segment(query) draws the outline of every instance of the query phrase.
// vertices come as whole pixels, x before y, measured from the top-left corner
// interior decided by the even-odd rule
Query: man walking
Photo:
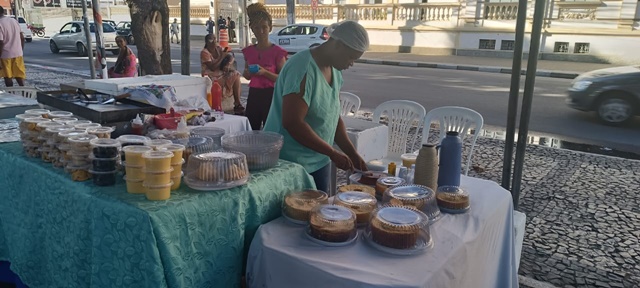
[[[207,20],[205,24],[208,34],[213,34],[215,25],[215,23],[212,19],[212,17],[209,17],[208,22]]]
[[[236,43],[236,35],[235,31],[236,25],[235,21],[232,20],[231,17],[227,17],[227,21],[229,30],[229,34],[230,42],[235,43]]]
[[[219,34],[221,29],[225,29],[227,28],[226,25],[227,24],[225,18],[224,20],[223,16],[219,16],[219,19],[217,20],[218,28],[217,30],[218,34],[218,38],[220,34]]]
[[[13,87],[13,78],[15,78],[19,86],[24,86],[24,80],[26,77],[26,71],[23,58],[24,36],[18,23],[17,19],[5,16],[5,12],[4,8],[0,6],[0,77],[4,78],[6,87]]]
[[[177,22],[177,18],[174,18],[174,22],[170,24],[172,25],[170,26],[171,38],[171,43],[173,43],[173,39],[175,35],[176,36],[177,42],[177,44],[180,44],[179,31],[180,28]]]

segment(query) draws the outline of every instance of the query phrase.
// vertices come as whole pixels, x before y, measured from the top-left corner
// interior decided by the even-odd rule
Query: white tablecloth
[[[252,130],[251,126],[247,118],[243,116],[239,116],[235,115],[225,114],[222,120],[217,119],[213,122],[210,122],[204,125],[206,127],[215,127],[224,129],[226,134],[243,131],[248,131]],[[193,126],[192,128],[198,126]]]
[[[431,232],[435,243],[432,249],[423,254],[411,256],[396,256],[375,250],[360,236],[354,244],[343,247],[326,247],[313,243],[303,235],[303,226],[294,225],[281,218],[261,226],[252,242],[248,258],[246,279],[249,287],[386,287],[481,288],[492,287],[501,288],[518,287],[514,248],[513,208],[510,193],[493,182],[463,176],[461,187],[470,193],[471,209],[467,214],[454,215],[444,214],[442,218],[431,226]]]

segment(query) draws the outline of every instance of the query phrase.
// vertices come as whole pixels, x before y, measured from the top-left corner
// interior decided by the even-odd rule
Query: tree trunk
[[[170,53],[169,34],[169,9],[166,0],[127,0],[132,20],[131,29],[138,51],[138,57],[142,72],[142,75],[153,74],[151,75],[171,74],[172,70]]]

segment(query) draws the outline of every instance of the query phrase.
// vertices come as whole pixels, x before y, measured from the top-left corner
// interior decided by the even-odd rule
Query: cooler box
[[[84,84],[85,88],[107,94],[114,95],[122,94],[125,87],[133,87],[141,85],[149,85],[153,84],[160,85],[168,85],[175,88],[176,96],[178,100],[182,100],[194,97],[201,97],[206,99],[206,78],[202,77],[177,74],[171,74],[169,75],[149,75],[140,77],[122,78],[85,80]]]
[[[372,160],[385,158],[387,156],[388,144],[388,127],[382,124],[360,119],[348,117],[342,117],[343,123],[345,124],[348,136],[363,160],[367,162]]]

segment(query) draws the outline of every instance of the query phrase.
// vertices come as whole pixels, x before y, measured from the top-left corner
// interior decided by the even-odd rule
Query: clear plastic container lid
[[[427,215],[432,223],[439,219],[441,215],[436,200],[435,193],[428,187],[421,185],[401,185],[390,188],[384,193],[383,200],[385,204],[409,206],[414,207]]]
[[[191,130],[190,133],[193,136],[204,136],[212,138],[216,147],[215,149],[218,149],[222,147],[221,141],[221,137],[225,134],[225,130],[220,128],[214,127],[196,127]]]
[[[67,142],[68,138],[74,136],[87,135],[87,133],[85,132],[81,132],[74,129],[75,130],[70,131],[66,131],[58,133],[58,138],[57,140],[62,143],[63,142]]]
[[[142,157],[146,159],[165,159],[169,158],[169,159],[173,157],[173,153],[169,151],[148,151],[143,154]]]
[[[57,133],[69,131],[73,131],[74,127],[62,126],[58,127],[54,126],[55,127],[50,127],[46,128],[44,132],[42,132],[43,137],[46,139],[49,144],[50,142],[54,144],[55,136],[59,134]]]
[[[212,152],[217,149],[212,138],[204,136],[190,136],[189,138],[177,139],[171,141],[176,144],[180,144],[185,146],[185,149],[183,153],[183,157],[188,163],[191,154],[197,154],[209,152]]]
[[[46,109],[29,109],[24,112],[24,114],[37,115],[43,117],[46,115],[47,117],[48,115],[48,113],[51,112],[50,110]]]
[[[376,244],[385,247],[395,249],[419,250],[420,246],[426,248],[428,242],[432,243],[429,231],[429,217],[420,211],[412,207],[400,206],[385,206],[375,210],[372,214],[371,220],[367,230],[371,241]]]
[[[248,180],[250,175],[249,173],[245,155],[241,153],[217,151],[218,152],[209,152],[190,156],[185,172],[184,180],[187,185],[193,189],[200,190],[215,190],[226,189],[245,184]],[[158,153],[164,152],[173,155],[173,153],[168,151],[158,151]]]
[[[163,145],[159,147],[160,152],[161,151],[165,151],[164,150],[172,152],[179,151],[184,151],[186,147],[184,145],[178,144],[166,144],[168,145]]]
[[[355,213],[357,220],[359,224],[367,223],[369,221],[372,211],[376,209],[377,205],[377,201],[375,197],[371,194],[364,192],[360,192],[351,191],[347,192],[338,193],[334,198],[333,204],[349,208]]]
[[[20,121],[22,121],[28,118],[43,118],[39,115],[29,114],[19,114],[14,117]]]
[[[356,218],[355,213],[346,207],[328,204],[316,205],[311,211],[309,223],[311,236],[319,240],[329,242],[345,242],[355,237],[357,233]]]
[[[121,147],[121,143],[115,139],[98,138],[94,138],[90,140],[90,145],[93,147],[114,147],[119,148]]]
[[[72,125],[79,120],[77,118],[73,117],[61,117],[59,118],[53,118],[52,121],[57,123],[61,123],[67,125]]]
[[[295,223],[302,224],[306,224],[309,220],[311,210],[316,206],[322,204],[328,204],[328,194],[322,191],[309,189],[307,190],[290,192],[285,197],[282,206],[283,215],[288,219]]]
[[[68,117],[72,117],[75,115],[71,112],[65,111],[51,111],[48,113],[48,117],[52,119],[55,118]]]
[[[440,186],[436,194],[437,204],[443,211],[451,213],[450,210],[465,210],[469,209],[470,205],[470,201],[469,194],[458,187],[452,186]]]
[[[151,140],[149,137],[137,135],[122,135],[116,139],[123,144],[123,146],[126,144],[133,144],[144,145],[145,142]]]
[[[398,177],[383,177],[378,179],[377,183],[386,187],[391,187],[405,184],[407,182],[403,179]]]
[[[36,126],[42,130],[45,130],[46,128],[55,127],[64,127],[65,125],[61,123],[58,123],[50,121],[45,121],[41,122],[38,122]],[[42,119],[44,119],[43,117]]]
[[[93,123],[92,121],[88,120],[78,120],[75,122],[73,122],[74,127],[76,125],[86,124]]]
[[[373,196],[375,196],[375,188],[371,187],[371,186],[355,184],[350,184],[346,185],[343,185],[338,188],[338,192],[346,192],[350,191],[359,192],[364,192]]]
[[[151,147],[155,150],[159,150],[160,147],[164,145],[167,145],[172,144],[174,143],[170,140],[162,139],[153,139],[145,142],[145,145]]]
[[[383,177],[385,177],[390,176],[387,174],[382,172],[366,171],[368,172],[360,173],[355,173],[350,176],[349,177],[351,183],[358,183],[364,185],[375,186],[377,181],[378,180]]]
[[[235,149],[242,149],[240,151],[247,149],[254,151],[268,151],[281,148],[283,144],[283,136],[278,133],[266,131],[242,131],[224,135],[222,138],[222,145],[225,149],[230,150],[230,148]]]
[[[91,140],[98,139],[96,135],[91,135],[84,133],[86,134],[69,136],[68,140],[72,147],[77,146],[85,146],[89,147],[90,145]]]
[[[95,127],[91,128],[88,128],[86,129],[87,133],[98,136],[100,138],[110,138],[110,134],[116,129],[113,127]]]
[[[135,146],[127,146],[122,148],[122,151],[126,153],[143,154],[147,152],[153,151],[153,148],[152,148],[148,146],[137,146],[133,145]],[[121,141],[118,142],[122,143]]]
[[[86,130],[90,128],[92,128],[101,127],[102,125],[98,123],[87,123],[85,124],[76,124],[73,126],[77,129],[81,129]]]

